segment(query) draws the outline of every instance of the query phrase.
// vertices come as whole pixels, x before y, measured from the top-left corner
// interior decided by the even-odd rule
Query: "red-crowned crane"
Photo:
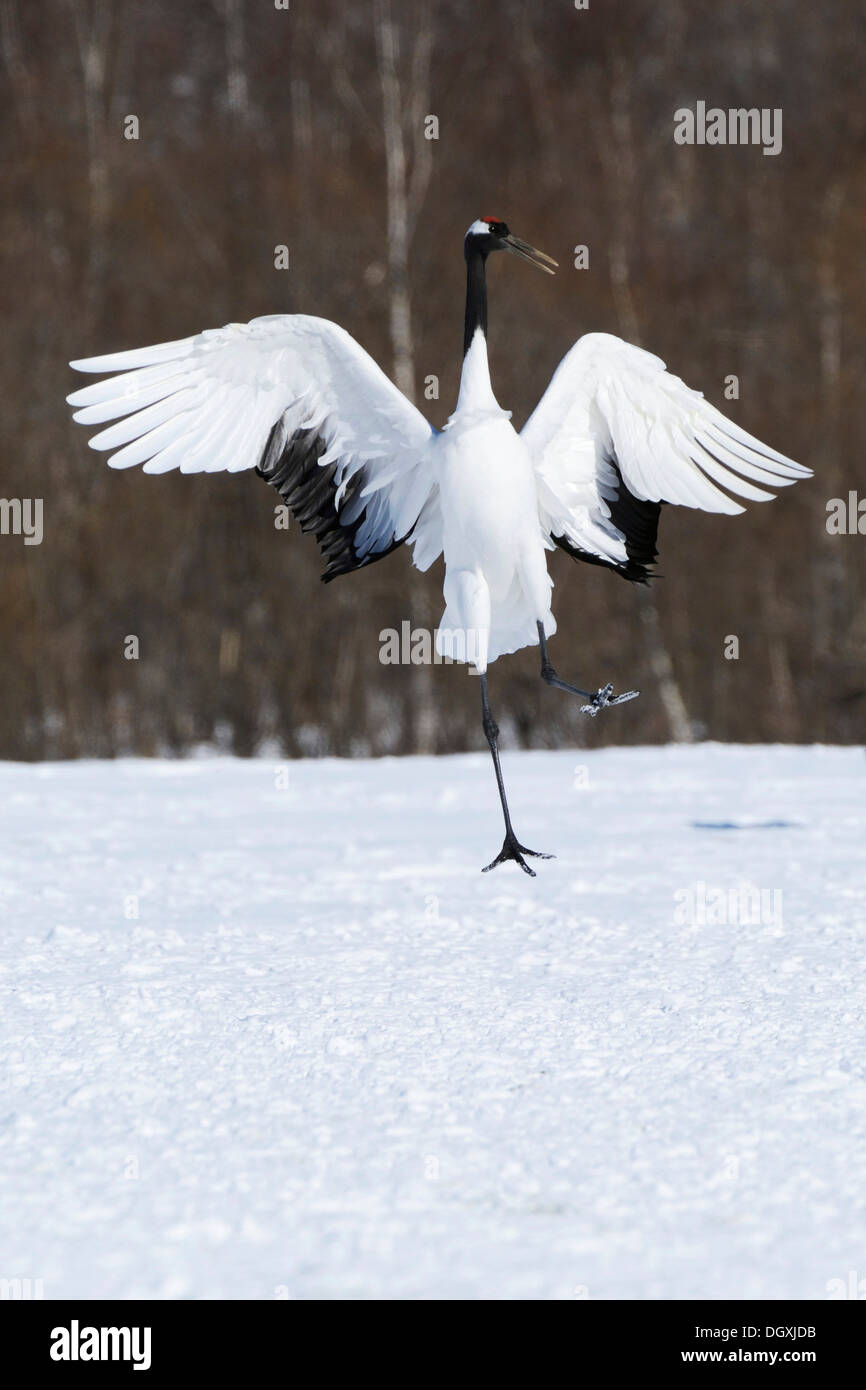
[[[615,696],[609,683],[593,694],[560,679],[550,661],[546,640],[556,631],[545,553],[557,545],[577,559],[608,567],[631,582],[646,583],[654,559],[661,502],[732,514],[744,510],[728,493],[759,502],[811,471],[758,442],[670,373],[658,357],[605,333],[580,338],[560,362],[543,397],[519,435],[493,395],[488,368],[486,266],[488,254],[506,250],[552,274],[557,263],[513,235],[502,220],[486,216],[471,223],[464,240],[467,284],[462,373],[457,407],[441,432],[435,431],[349,334],[331,321],[304,315],[267,316],[156,346],[74,361],[75,370],[119,374],[69,395],[78,422],[90,425],[116,421],[90,439],[91,447],[114,451],[107,462],[117,469],[141,464],[146,473],[255,470],[280,493],[303,530],[314,533],[327,562],[323,580],[364,568],[406,543],[422,572],[444,553],[446,609],[436,637],[439,654],[472,663],[480,676],[483,727],[492,756],[505,825],[503,848],[487,869],[511,859],[532,876],[526,857],[548,858],[520,844],[512,826],[499,759],[498,731],[488,700],[487,670],[500,655],[538,644],[543,681],[588,701],[580,708],[589,715],[637,696],[636,690]]]

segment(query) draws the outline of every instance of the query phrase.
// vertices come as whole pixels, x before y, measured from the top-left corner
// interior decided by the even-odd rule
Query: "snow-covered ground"
[[[0,767],[2,1090],[0,1104],[0,1278],[42,1280],[46,1297],[826,1298],[830,1280],[866,1279],[866,923],[864,757],[862,749],[702,747],[504,755],[517,831],[528,846],[558,853],[531,881],[511,865],[480,874],[502,839],[488,755],[370,762],[139,761]]]

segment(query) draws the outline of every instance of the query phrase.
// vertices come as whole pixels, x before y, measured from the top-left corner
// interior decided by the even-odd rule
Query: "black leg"
[[[499,730],[491,711],[488,697],[486,673],[481,673],[482,723],[492,756],[505,825],[505,837],[502,849],[499,854],[482,872],[486,872],[509,859],[518,863],[525,873],[531,876],[536,876],[534,872],[525,861],[524,855],[541,858],[550,858],[554,856],[530,850],[519,843],[512,826],[501,768],[498,747]]]
[[[595,695],[566,682],[559,677],[550,661],[543,625],[539,620],[537,626],[541,656],[541,678],[548,685],[585,698],[590,702],[581,707],[581,711],[594,716],[607,706],[621,704],[639,696],[640,691],[630,691],[618,696],[613,696],[613,688],[610,683],[599,689]]]

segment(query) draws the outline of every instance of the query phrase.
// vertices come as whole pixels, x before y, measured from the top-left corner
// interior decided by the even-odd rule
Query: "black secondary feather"
[[[319,461],[329,446],[315,427],[296,431],[287,438],[281,420],[272,429],[256,472],[278,491],[303,532],[314,534],[327,564],[321,578],[326,583],[343,574],[352,572],[384,558],[404,543],[404,538],[396,539],[390,544],[360,553],[357,536],[366,518],[366,506],[350,523],[340,518],[352,513],[351,504],[365,485],[362,469],[349,482],[337,507],[336,461],[322,466]]]
[[[552,536],[556,545],[578,560],[608,568],[631,582],[646,584],[654,577],[651,567],[658,557],[656,545],[660,513],[663,502],[638,500],[627,488],[616,460],[611,458],[607,461],[616,474],[617,482],[616,497],[606,499],[612,523],[622,534],[628,559],[626,563],[602,558],[575,546],[565,536]]]

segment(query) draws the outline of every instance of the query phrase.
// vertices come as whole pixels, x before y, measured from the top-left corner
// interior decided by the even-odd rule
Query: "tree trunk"
[[[409,174],[404,125],[404,113],[399,76],[399,38],[393,22],[389,0],[376,0],[376,39],[382,99],[383,126],[386,166],[389,319],[394,381],[401,391],[414,403],[416,377],[409,274],[410,226]],[[413,670],[406,722],[406,741],[410,752],[427,753],[435,751],[437,722],[431,668],[420,666]],[[418,61],[413,66],[413,114],[418,127],[411,132],[416,145],[413,173],[426,167],[429,179],[429,154],[425,163],[419,163],[419,147],[425,143],[420,128],[420,98],[423,87]],[[425,587],[415,568],[411,569],[408,596],[411,616],[425,615]],[[419,202],[427,188],[425,177],[413,179],[412,217],[417,217]],[[430,30],[422,25],[418,41],[429,60]]]
[[[836,251],[838,226],[844,198],[843,181],[837,178],[827,188],[823,201],[817,268],[820,345],[820,394],[822,425],[821,479],[827,497],[846,496],[841,467],[842,363],[842,310]],[[822,527],[820,550],[815,560],[816,592],[816,618],[814,637],[816,655],[826,660],[841,641],[846,619],[846,571],[845,538],[830,534]]]

